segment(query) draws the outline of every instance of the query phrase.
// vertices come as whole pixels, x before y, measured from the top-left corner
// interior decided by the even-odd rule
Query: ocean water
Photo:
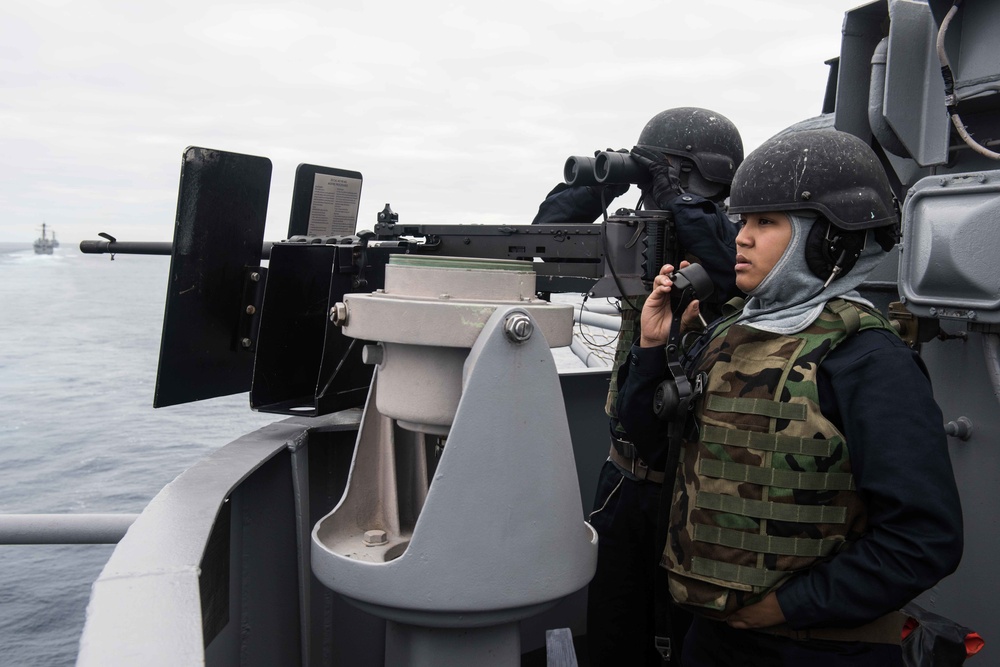
[[[138,513],[164,485],[206,454],[280,417],[251,412],[246,394],[154,410],[152,404],[169,262],[169,257],[85,255],[66,242],[53,256],[34,255],[30,244],[0,244],[0,513]],[[60,546],[0,545],[0,665],[55,667],[74,664],[91,587],[114,546]]]

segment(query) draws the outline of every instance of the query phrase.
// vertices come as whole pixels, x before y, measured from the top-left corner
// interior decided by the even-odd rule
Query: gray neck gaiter
[[[776,264],[759,285],[748,293],[749,298],[738,322],[765,331],[781,334],[792,334],[804,330],[817,318],[828,301],[841,298],[873,307],[871,303],[860,296],[856,289],[883,258],[884,252],[869,234],[860,258],[848,274],[831,283],[827,288],[821,289],[825,280],[813,274],[806,263],[805,247],[811,226],[817,222],[817,215],[809,211],[798,211],[788,214],[792,224],[792,236],[786,249]]]

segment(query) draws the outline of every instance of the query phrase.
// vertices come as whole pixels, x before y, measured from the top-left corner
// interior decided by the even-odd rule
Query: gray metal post
[[[19,515],[0,515],[0,544],[7,545],[52,544],[115,544],[119,542],[138,515],[134,514],[29,514]]]

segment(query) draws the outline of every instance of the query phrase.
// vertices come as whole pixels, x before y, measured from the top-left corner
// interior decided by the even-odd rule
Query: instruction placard
[[[351,235],[355,233],[358,216],[362,180],[338,175],[315,173],[308,222],[308,236],[330,236]]]

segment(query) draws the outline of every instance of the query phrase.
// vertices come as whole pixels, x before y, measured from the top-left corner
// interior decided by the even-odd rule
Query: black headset
[[[845,275],[856,265],[865,246],[867,234],[866,230],[848,231],[837,227],[824,218],[819,217],[809,231],[805,245],[805,257],[807,265],[812,273],[828,283]]]

